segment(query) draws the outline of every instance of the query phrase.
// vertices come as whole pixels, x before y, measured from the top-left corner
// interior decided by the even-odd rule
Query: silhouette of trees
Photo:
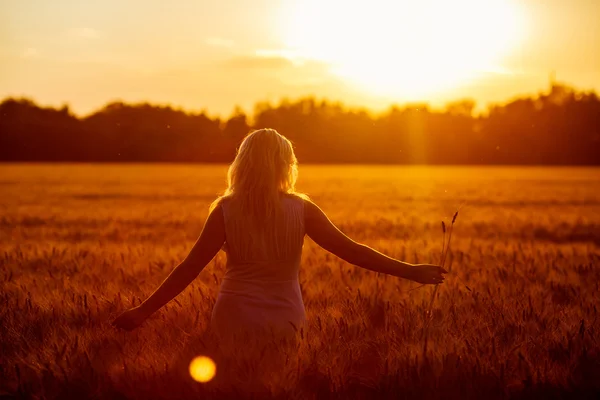
[[[212,162],[229,162],[233,157],[237,146],[245,134],[254,128],[269,127],[277,129],[293,141],[301,162],[332,163],[463,164],[559,164],[600,165],[600,101],[596,93],[579,91],[552,81],[548,91],[535,96],[518,98],[504,104],[491,105],[484,115],[474,115],[475,101],[464,99],[449,103],[444,110],[433,110],[426,104],[395,105],[377,116],[365,109],[346,107],[342,104],[313,98],[304,98],[293,101],[284,98],[279,104],[257,103],[251,118],[238,106],[227,120],[212,118],[203,113],[187,112],[167,106],[113,102],[85,118],[76,118],[66,105],[59,109],[38,106],[32,100],[7,98],[0,105],[0,161],[11,161]]]
[[[7,99],[0,104],[0,159],[8,161],[16,160],[23,161],[59,161],[76,157],[74,161],[85,159],[78,152],[85,142],[80,129],[80,121],[72,115],[66,106],[60,109],[38,107],[33,101],[26,99],[17,100],[13,99]]]
[[[119,102],[109,104],[99,111],[81,120],[81,129],[89,140],[90,159],[97,161],[176,161],[189,162],[208,159],[223,151],[221,143],[222,136],[219,120],[213,120],[203,114],[190,114],[167,107],[153,106],[149,104],[127,105]]]

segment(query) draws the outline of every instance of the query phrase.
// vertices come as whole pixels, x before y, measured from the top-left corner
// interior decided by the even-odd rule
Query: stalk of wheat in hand
[[[453,217],[449,230],[449,234],[448,241],[446,247],[443,242],[442,252],[441,265],[440,265],[443,269],[447,258],[448,252],[449,254],[454,223],[455,223],[458,213],[458,211],[456,211]],[[428,314],[431,315],[432,306],[436,295],[440,285],[436,285],[428,308]],[[445,242],[446,227],[444,222],[442,220],[442,227],[444,235],[444,240]]]
[[[447,258],[448,253],[450,250],[450,246],[454,224],[456,220],[458,215],[458,211],[456,211],[452,219],[448,237],[447,246],[445,241],[446,233],[446,226],[443,220],[442,222],[443,240],[441,263],[440,265],[443,269]],[[426,316],[431,318],[432,314],[432,309],[435,298],[439,289],[439,284],[437,284],[434,289],[427,311]],[[427,350],[428,333],[429,329],[429,323],[430,319],[428,317],[424,330],[424,355],[426,354]]]

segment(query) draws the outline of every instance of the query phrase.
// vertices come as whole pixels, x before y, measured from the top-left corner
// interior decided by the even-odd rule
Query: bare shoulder
[[[209,211],[207,218],[206,225],[214,226],[217,225],[222,225],[224,222],[224,217],[223,208],[224,200],[220,199],[212,204]]]
[[[226,198],[218,198],[213,202],[209,208],[207,219],[205,223],[205,229],[211,230],[215,228],[220,229],[220,227],[224,225],[224,213],[223,206],[227,200]]]
[[[302,199],[304,209],[306,221],[311,221],[320,220],[324,218],[327,218],[325,214],[317,204],[308,198]]]
[[[308,200],[310,199],[309,196],[303,193],[299,192],[294,192],[292,193],[286,193],[284,194],[285,198],[287,198],[299,200]]]
[[[217,210],[222,211],[224,205],[228,203],[230,200],[230,198],[226,196],[227,197],[219,197],[216,199],[214,201],[211,205],[209,209],[213,212]]]
[[[314,202],[310,200],[306,200],[304,204],[305,215],[304,213],[306,232],[309,237],[326,250],[343,258],[349,256],[350,252],[355,251],[357,243],[348,237],[333,223],[322,209]]]

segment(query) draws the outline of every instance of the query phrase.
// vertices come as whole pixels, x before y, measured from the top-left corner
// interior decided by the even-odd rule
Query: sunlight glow
[[[204,383],[209,381],[215,376],[216,372],[216,366],[213,360],[208,357],[204,356],[198,356],[192,360],[189,367],[189,371],[192,378],[198,382]]]
[[[287,48],[308,59],[314,59],[328,63],[335,74],[378,94],[419,97],[459,86],[483,72],[491,72],[501,69],[502,58],[523,39],[522,14],[512,0],[382,0],[360,1],[330,0],[296,0],[288,9],[287,24],[284,38]]]

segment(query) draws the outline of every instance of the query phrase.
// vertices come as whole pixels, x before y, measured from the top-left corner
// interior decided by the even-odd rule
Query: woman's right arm
[[[443,282],[444,278],[443,274],[448,272],[437,265],[421,264],[415,265],[391,258],[363,244],[358,243],[347,236],[336,227],[319,207],[309,200],[305,200],[305,229],[308,236],[323,248],[350,263],[372,271],[384,273],[426,284],[438,284]]]

